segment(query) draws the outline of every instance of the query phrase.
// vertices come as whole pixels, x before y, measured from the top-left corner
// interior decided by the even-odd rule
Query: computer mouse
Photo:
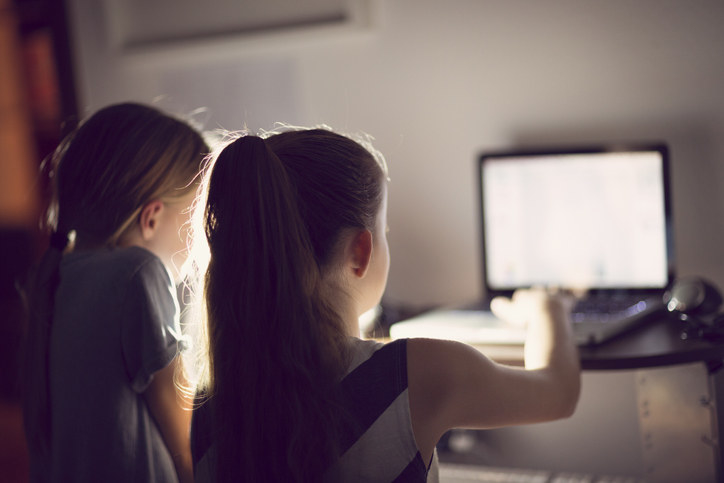
[[[692,315],[705,315],[715,313],[722,303],[722,296],[713,284],[699,277],[689,277],[675,280],[673,284],[666,290],[663,297],[663,301],[669,312],[679,312]]]

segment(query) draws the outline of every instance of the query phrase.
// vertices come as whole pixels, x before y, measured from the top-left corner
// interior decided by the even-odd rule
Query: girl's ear
[[[148,241],[154,237],[158,229],[160,221],[161,215],[164,209],[164,203],[159,200],[153,200],[143,207],[139,216],[139,226],[143,240]]]
[[[373,249],[373,237],[371,232],[367,229],[356,232],[349,242],[348,255],[349,266],[352,270],[354,276],[361,279],[365,277],[371,261]]]

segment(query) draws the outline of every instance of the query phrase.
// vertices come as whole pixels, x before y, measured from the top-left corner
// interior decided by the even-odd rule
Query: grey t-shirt
[[[50,481],[97,482],[177,482],[177,477],[173,462],[143,396],[155,372],[167,366],[175,357],[180,336],[177,303],[174,288],[166,268],[155,255],[139,247],[71,253],[61,261],[60,282],[56,295],[50,347],[50,384],[52,431],[52,469],[34,468],[33,474],[45,474]]]

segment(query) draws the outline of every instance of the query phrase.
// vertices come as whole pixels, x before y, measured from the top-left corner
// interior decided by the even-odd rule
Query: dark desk
[[[649,319],[641,326],[618,336],[600,345],[586,346],[579,347],[582,370],[630,370],[663,367],[703,362],[715,373],[724,362],[724,338],[718,341],[699,339],[683,340],[680,335],[684,325],[669,314],[663,314]],[[515,365],[523,365],[523,346],[513,345],[509,346],[496,344],[472,344],[478,349],[492,359],[498,362]]]
[[[583,370],[617,370],[651,368],[700,362],[707,363],[713,369],[718,369],[724,359],[724,340],[717,342],[699,339],[682,340],[681,335],[683,324],[668,314],[664,314],[647,321],[644,325],[598,346],[585,346],[580,348],[581,362]]]

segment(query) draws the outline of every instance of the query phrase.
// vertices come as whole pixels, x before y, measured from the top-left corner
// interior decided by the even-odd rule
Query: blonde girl
[[[199,134],[187,124],[148,106],[130,103],[108,106],[91,116],[57,148],[53,161],[53,199],[47,216],[51,228],[50,245],[40,263],[29,288],[30,323],[26,349],[25,421],[33,482],[72,482],[192,481],[188,433],[191,416],[174,384],[181,338],[174,285],[186,256],[185,229],[207,147]]]

